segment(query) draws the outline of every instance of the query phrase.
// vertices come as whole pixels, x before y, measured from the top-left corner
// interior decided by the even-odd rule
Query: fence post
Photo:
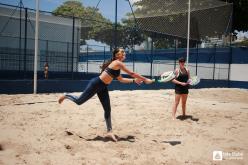
[[[176,68],[176,59],[177,61],[176,57],[177,59],[176,53],[177,55],[177,41],[179,40],[175,39],[174,42],[174,71]]]
[[[74,77],[73,78],[73,73],[74,71],[73,72],[74,58],[74,34],[75,22],[75,18],[73,14],[73,20],[72,33],[72,62],[71,66],[72,80]]]
[[[114,47],[116,50],[117,46],[117,10],[118,12],[117,7],[118,7],[117,0],[115,0],[115,17],[114,30]]]
[[[199,51],[198,42],[196,46],[197,46],[196,60],[196,77],[198,73],[197,74],[198,70],[198,59]]]
[[[26,69],[27,55],[27,8],[25,8],[25,34],[24,49],[24,78],[26,78]]]
[[[45,61],[48,62],[48,52],[49,54],[48,45],[48,40],[46,40],[46,52],[45,50],[46,54],[45,57]]]
[[[19,72],[21,69],[21,61],[22,49],[21,45],[22,31],[22,17],[21,19],[22,15],[22,8],[20,3],[20,15],[19,22],[20,20],[19,25]]]
[[[232,42],[231,44],[232,40],[231,38],[232,36],[231,32],[229,35],[230,39],[230,43],[229,48],[230,48],[229,59],[228,74],[228,88],[230,88],[230,75],[232,60],[232,45],[231,47]]]
[[[78,67],[79,62],[80,48],[80,43],[78,43],[79,39],[79,33],[80,29],[78,27],[77,29],[77,57],[76,66],[77,64],[76,68],[76,72],[78,72],[78,68],[79,66]]]
[[[151,64],[150,69],[150,77],[152,77],[153,63],[153,38],[151,41],[151,58],[150,59],[151,61],[150,64],[151,62],[150,66]]]
[[[133,49],[133,56],[132,54],[133,60],[133,72],[135,72],[135,57],[136,53],[135,55],[135,49]]]
[[[87,61],[86,64],[87,62],[86,67],[86,72],[88,75],[88,46],[87,44],[86,51],[87,51],[86,54],[86,59]]]
[[[69,70],[69,42],[67,42],[67,73]]]
[[[214,64],[213,73],[213,81],[215,78],[215,74],[216,60],[216,44],[214,44],[214,55],[213,53],[214,57],[213,60]]]

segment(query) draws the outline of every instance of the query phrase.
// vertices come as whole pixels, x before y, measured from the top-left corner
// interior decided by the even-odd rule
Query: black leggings
[[[107,131],[111,131],[112,130],[111,117],[111,111],[110,100],[107,85],[98,77],[91,79],[89,83],[84,91],[79,97],[67,94],[64,96],[68,99],[74,102],[79,105],[83,104],[97,93],[99,99],[103,107],[104,111],[104,117],[106,122],[107,130]]]

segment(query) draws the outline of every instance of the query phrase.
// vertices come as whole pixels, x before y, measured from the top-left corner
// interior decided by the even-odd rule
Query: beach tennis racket
[[[167,82],[173,80],[176,76],[175,72],[173,71],[166,71],[168,72],[163,72],[165,73],[161,74],[160,79],[156,80],[159,82]]]
[[[191,76],[191,77],[188,81],[189,85],[194,86],[200,83],[200,78],[196,76]]]

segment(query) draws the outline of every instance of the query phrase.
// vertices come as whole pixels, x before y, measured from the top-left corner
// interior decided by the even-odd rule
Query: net
[[[181,38],[187,38],[187,34],[188,0],[142,0],[134,4],[135,12],[134,12],[136,19],[138,25],[142,30],[150,32],[158,33]],[[207,37],[218,37],[225,34],[229,33],[231,29],[232,4],[215,0],[191,0],[190,29],[190,39],[199,41],[204,39]]]

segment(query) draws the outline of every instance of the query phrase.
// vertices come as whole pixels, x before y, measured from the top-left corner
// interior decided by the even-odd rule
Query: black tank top
[[[115,70],[108,67],[105,69],[105,73],[106,72],[113,78],[117,78],[120,74],[120,68],[119,70]]]
[[[178,77],[175,79],[181,82],[185,82],[185,84],[188,80],[189,79],[187,70],[184,68],[184,72],[179,69],[178,71],[179,73],[178,72]]]

